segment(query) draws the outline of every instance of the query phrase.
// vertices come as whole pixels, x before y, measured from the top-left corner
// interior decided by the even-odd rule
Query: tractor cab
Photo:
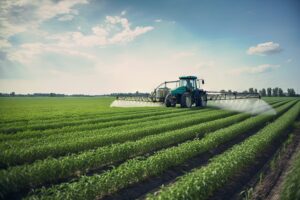
[[[171,94],[174,95],[180,95],[184,93],[185,92],[193,92],[195,90],[200,89],[200,83],[196,76],[182,76],[180,77],[179,78],[179,87],[178,87],[171,91]],[[204,80],[202,80],[202,84],[204,84]]]
[[[206,92],[201,89],[200,88],[200,80],[195,76],[181,76],[178,81],[179,85],[180,86],[172,90],[171,91],[167,96],[165,100],[165,103],[167,107],[174,106],[176,106],[176,104],[181,104],[182,107],[190,107],[194,104],[197,106],[201,107],[206,106],[206,98],[207,100]],[[204,84],[204,80],[200,79],[202,80],[202,84]]]
[[[193,76],[182,76],[184,77],[179,77],[179,86],[181,87],[185,87],[190,90],[192,91],[193,90],[197,88],[197,77]]]

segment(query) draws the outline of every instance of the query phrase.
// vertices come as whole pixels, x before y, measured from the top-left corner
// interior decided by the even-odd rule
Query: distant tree
[[[232,89],[231,91],[229,88],[228,93],[232,93]]]
[[[253,88],[249,88],[249,93],[254,93],[254,89]]]
[[[267,88],[267,96],[270,97],[272,96],[272,89],[271,88]]]
[[[276,97],[279,96],[278,93],[279,88],[277,87],[275,88],[273,88],[272,91],[272,96]]]
[[[296,96],[295,90],[292,88],[288,88],[287,90],[288,96],[292,97]]]
[[[257,89],[254,89],[254,93],[257,93],[258,92]]]
[[[260,95],[264,97],[266,96],[266,89],[264,88],[262,88],[261,92],[260,90]]]
[[[15,96],[15,92],[11,92],[10,95],[11,96]]]
[[[222,93],[225,93],[227,91],[223,89],[219,91]]]
[[[278,96],[280,96],[280,97],[284,96],[283,90],[280,88],[278,90]]]

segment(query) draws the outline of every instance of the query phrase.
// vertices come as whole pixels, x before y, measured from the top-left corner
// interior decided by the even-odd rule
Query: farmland
[[[268,97],[264,99],[276,111],[275,115],[264,114],[254,115],[209,107],[203,108],[174,108],[156,107],[112,108],[108,107],[114,99],[107,97],[34,97],[0,98],[0,199],[132,199],[136,198],[147,199],[217,199],[221,197],[226,199],[246,197],[250,199],[256,195],[258,178],[263,181],[262,169],[281,163],[277,156],[279,151],[283,156],[288,148],[293,152],[299,147],[299,127],[294,125],[299,124],[300,102],[298,98]],[[300,156],[292,153],[287,159],[293,155],[295,161],[290,164],[290,170],[282,182],[283,199],[299,199]]]

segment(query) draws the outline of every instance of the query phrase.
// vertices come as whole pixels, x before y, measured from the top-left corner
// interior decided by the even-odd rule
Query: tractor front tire
[[[176,102],[174,102],[173,97],[171,94],[168,94],[165,99],[165,103],[166,107],[175,107],[176,106]]]
[[[186,92],[181,96],[181,107],[186,108],[191,108],[193,103],[192,101],[192,97],[190,93]]]

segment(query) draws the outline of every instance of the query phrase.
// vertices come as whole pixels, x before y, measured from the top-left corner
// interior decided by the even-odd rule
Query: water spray
[[[115,102],[114,100],[110,106],[111,107],[161,107],[165,105],[162,103],[145,102],[135,101],[129,101],[115,100]]]
[[[212,101],[207,104],[210,106],[215,107],[227,110],[231,110],[239,112],[243,112],[251,114],[262,114],[260,113],[271,115],[275,115],[276,113],[276,111],[267,103],[264,100],[260,99],[245,99],[241,100],[228,100]]]

